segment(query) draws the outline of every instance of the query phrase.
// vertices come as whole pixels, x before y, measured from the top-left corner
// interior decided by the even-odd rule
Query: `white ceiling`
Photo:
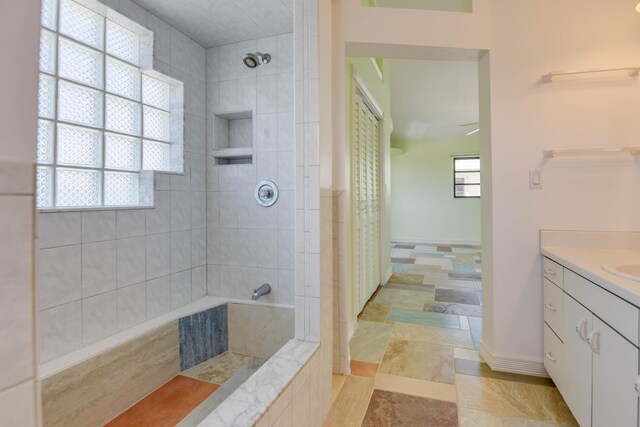
[[[477,129],[477,125],[460,127],[464,123],[479,122],[478,93],[478,75],[476,62],[468,61],[397,60],[389,60],[390,66],[391,114],[393,121],[393,139],[402,140],[416,140],[461,137],[472,130]]]
[[[210,47],[264,37],[293,32],[293,0],[133,0],[134,2],[170,24],[205,47]]]

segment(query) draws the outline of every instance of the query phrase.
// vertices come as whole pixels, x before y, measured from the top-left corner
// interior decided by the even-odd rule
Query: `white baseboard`
[[[445,245],[449,244],[470,245],[481,245],[481,241],[461,240],[444,240],[422,239],[410,239],[392,238],[391,241],[401,243],[410,243],[433,244],[440,244]]]
[[[481,340],[480,347],[480,354],[486,363],[490,366],[492,370],[541,377],[549,377],[549,376],[542,362],[530,360],[509,358],[491,354],[491,353]]]

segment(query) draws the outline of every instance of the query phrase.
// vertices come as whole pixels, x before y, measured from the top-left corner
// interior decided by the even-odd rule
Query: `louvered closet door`
[[[378,192],[379,170],[379,123],[377,119],[364,102],[360,96],[356,94],[353,112],[353,197],[354,264],[354,282],[357,286],[358,312],[362,309],[380,282],[380,247],[379,224],[379,196]]]

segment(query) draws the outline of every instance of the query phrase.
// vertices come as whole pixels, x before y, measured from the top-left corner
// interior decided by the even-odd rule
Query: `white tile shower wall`
[[[206,151],[205,78],[206,54],[204,48],[152,14],[128,0],[108,0],[104,3],[154,32],[154,68],[184,82],[185,113],[184,120],[184,174],[155,174],[154,189],[154,208],[73,212],[39,213],[39,257],[40,363],[45,362],[206,296]]]
[[[293,134],[294,124],[293,86],[293,33],[252,40],[207,49],[206,58],[207,82],[207,146],[209,154],[214,147],[213,114],[253,110],[253,128],[251,136],[254,154],[251,164],[214,165],[212,156],[207,159],[207,172],[208,294],[249,300],[254,289],[267,281],[272,287],[271,293],[260,300],[294,306],[294,209],[295,203]],[[258,206],[254,198],[254,190],[257,183],[266,179],[273,180],[279,188],[279,199],[275,205],[269,208]],[[244,54],[257,51],[272,54],[272,62],[254,69],[247,68],[242,61]]]

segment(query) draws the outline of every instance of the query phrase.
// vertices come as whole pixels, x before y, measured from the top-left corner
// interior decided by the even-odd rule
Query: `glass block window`
[[[37,206],[41,208],[66,207],[128,206],[139,205],[139,171],[144,170],[170,171],[171,167],[172,121],[171,101],[172,87],[160,74],[145,74],[140,68],[140,35],[129,28],[137,28],[118,18],[109,18],[73,0],[41,0],[40,68],[37,134]]]

